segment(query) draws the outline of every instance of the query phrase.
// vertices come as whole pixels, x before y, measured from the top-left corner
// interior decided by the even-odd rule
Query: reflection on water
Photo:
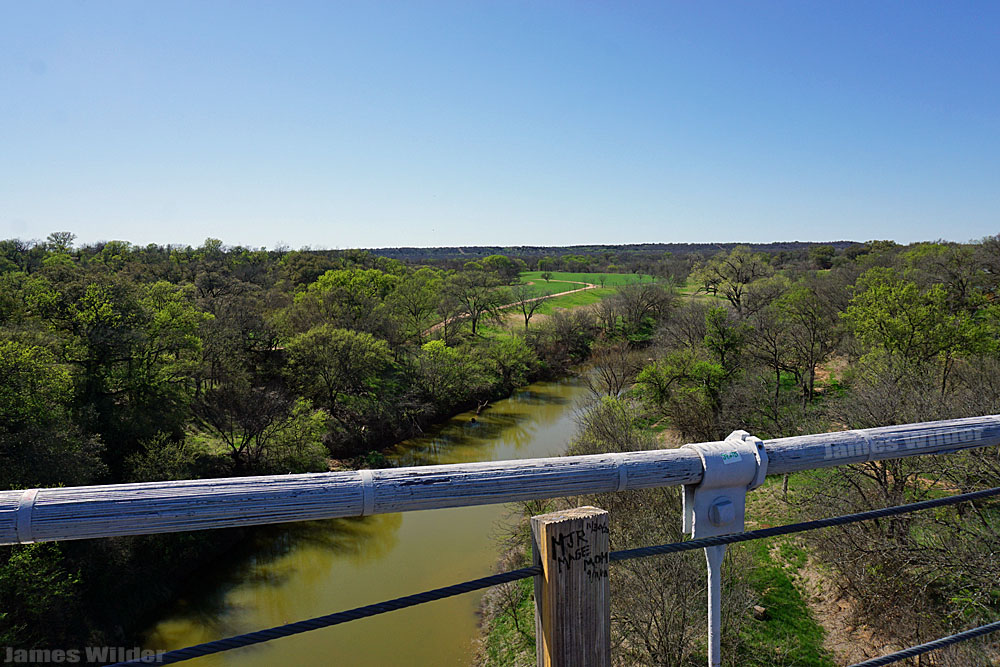
[[[147,649],[172,649],[364,605],[489,574],[496,559],[495,529],[506,513],[502,506],[482,506],[289,524],[255,531],[256,537],[203,577],[148,634]],[[252,666],[326,664],[349,665],[467,665],[476,633],[477,594],[470,594],[339,626],[195,660],[192,664]],[[585,393],[580,381],[569,379],[561,382],[535,384],[477,414],[464,413],[395,448],[389,458],[401,466],[529,458],[562,454],[575,429],[573,403]]]

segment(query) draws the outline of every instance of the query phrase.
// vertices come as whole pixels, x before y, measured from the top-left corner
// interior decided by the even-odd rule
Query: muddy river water
[[[497,559],[497,534],[510,508],[496,505],[312,522],[267,528],[194,584],[147,633],[146,648],[168,650],[326,614],[491,574]],[[188,662],[195,666],[262,667],[308,665],[468,665],[477,629],[478,593],[473,593]],[[562,455],[574,432],[576,409],[586,390],[577,378],[568,380],[533,384],[492,405],[473,421],[474,413],[460,414],[422,436],[399,444],[389,457],[396,465],[445,464]]]

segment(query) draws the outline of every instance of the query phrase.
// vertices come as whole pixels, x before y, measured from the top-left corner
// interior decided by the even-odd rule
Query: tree
[[[498,281],[504,284],[512,284],[518,279],[520,272],[526,269],[526,265],[522,260],[516,259],[512,259],[504,255],[499,254],[496,254],[485,257],[480,263],[483,270],[496,274]]]
[[[544,303],[544,298],[538,297],[528,284],[519,284],[511,288],[509,292],[518,309],[524,317],[525,329],[528,329],[530,319],[537,310]]]
[[[551,281],[552,276],[552,272],[550,271],[544,271],[541,273],[541,277],[547,282]]]
[[[705,347],[712,352],[726,376],[730,377],[739,371],[741,356],[751,334],[752,329],[748,324],[735,320],[728,309],[721,307],[709,308],[706,314],[706,334],[704,340]]]
[[[296,294],[292,306],[287,309],[282,318],[285,331],[290,336],[324,323],[332,323],[341,328],[365,331],[375,334],[381,333],[389,311],[382,306],[401,280],[399,276],[376,269],[330,269],[304,290]]]
[[[473,270],[459,273],[452,276],[446,282],[445,291],[447,295],[451,297],[460,305],[465,318],[471,322],[473,336],[477,334],[478,328],[483,316],[495,312],[496,307],[501,305],[501,295],[497,289],[499,282],[494,275],[484,271]]]
[[[783,371],[792,371],[798,380],[801,374],[798,368],[790,363],[791,349],[789,327],[782,320],[776,307],[770,306],[755,313],[751,319],[752,326],[751,341],[749,348],[750,354],[761,363],[765,364],[774,377],[774,399],[777,400],[781,391],[781,375]]]
[[[741,318],[744,313],[744,296],[748,285],[759,279],[774,274],[766,255],[762,253],[753,253],[747,246],[738,246],[728,253],[720,253],[693,271],[693,277],[701,285],[700,292],[721,296],[728,300]]]
[[[54,232],[48,235],[47,240],[48,249],[58,253],[67,254],[72,250],[72,244],[76,237],[72,232]]]
[[[505,394],[513,389],[526,383],[538,361],[536,355],[526,344],[523,338],[513,336],[498,339],[492,342],[486,349],[483,356],[486,368],[492,371],[499,380],[501,389]]]
[[[414,382],[422,397],[433,404],[436,408],[455,405],[468,398],[481,384],[482,369],[455,349],[448,347],[441,339],[424,343],[414,362]]]
[[[901,255],[905,268],[905,276],[925,289],[937,283],[943,286],[947,294],[948,308],[954,313],[963,310],[975,311],[982,301],[982,289],[991,278],[992,270],[982,270],[990,265],[987,260],[988,253],[977,252],[975,247],[967,245],[936,243],[918,244]]]
[[[862,275],[855,286],[855,294],[843,316],[857,337],[868,347],[915,362],[928,362],[941,354],[955,349],[960,343],[965,318],[952,316],[946,305],[946,294],[942,285],[934,285],[922,292],[915,283],[902,279],[895,270],[876,266]]]
[[[795,368],[802,369],[802,394],[803,406],[814,399],[816,368],[828,359],[840,342],[842,331],[837,304],[823,294],[825,285],[817,280],[805,280],[794,286],[776,304],[779,322],[786,333],[792,362]]]
[[[433,318],[438,302],[438,294],[442,281],[440,272],[427,267],[423,267],[402,280],[386,300],[391,308],[403,321],[405,335],[419,344],[423,342],[424,333],[433,323]]]
[[[636,381],[639,388],[639,394],[652,405],[660,409],[683,438],[695,440],[711,440],[726,435],[720,433],[720,416],[722,409],[723,393],[732,381],[733,375],[727,372],[719,363],[705,359],[703,353],[691,348],[681,348],[669,352],[662,358],[644,368],[639,374]]]
[[[50,641],[64,641],[63,645],[71,645],[67,638],[72,636],[70,628],[79,623],[81,578],[78,572],[72,572],[62,554],[63,544],[56,542],[0,548],[0,593],[4,600],[4,611],[0,616],[0,639],[5,645],[25,647],[43,645]]]
[[[291,339],[285,347],[289,357],[288,370],[289,378],[300,386],[307,396],[320,402],[336,417],[340,401],[345,397],[369,395],[375,392],[379,378],[390,366],[391,354],[387,344],[367,333],[341,329],[325,323]]]
[[[321,411],[314,411],[306,400],[297,399],[274,387],[255,387],[244,381],[235,381],[207,390],[195,405],[195,413],[201,424],[206,427],[227,446],[235,469],[240,472],[278,466],[312,470],[319,469],[322,458],[319,445],[323,433],[326,429],[326,414]]]
[[[676,296],[671,288],[651,283],[637,283],[620,287],[618,293],[610,298],[620,317],[622,333],[631,340],[642,340],[648,338],[657,322],[664,318],[673,307],[676,301]]]
[[[809,258],[817,268],[823,270],[831,268],[837,250],[831,245],[812,246],[809,250]]]
[[[91,432],[100,434],[107,447],[108,463],[117,471],[126,456],[136,451],[140,443],[162,432],[181,438],[190,394],[193,389],[190,376],[198,362],[201,344],[199,328],[209,316],[193,306],[189,292],[163,281],[148,285],[136,285],[120,280],[103,280],[89,283],[78,293],[79,285],[68,286],[74,291],[62,295],[51,316],[52,323],[66,335],[61,359],[75,367],[75,409],[79,419]]]
[[[596,346],[591,357],[592,365],[591,370],[585,377],[588,387],[595,396],[604,396],[617,397],[623,394],[633,383],[637,374],[642,367],[642,363],[637,352],[633,350],[625,343],[617,343],[609,345]]]
[[[67,410],[72,398],[72,377],[68,368],[58,362],[54,355],[44,347],[0,339],[0,459],[4,463],[0,468],[0,488],[36,487],[63,484],[86,484],[100,479],[107,471],[100,458],[103,447],[98,439],[83,433]]]
[[[870,349],[867,361],[874,361],[881,355],[884,361],[901,369],[940,360],[941,364],[941,394],[946,393],[948,377],[955,355],[996,337],[981,335],[984,324],[973,321],[967,312],[952,313],[947,302],[947,293],[942,285],[936,284],[923,291],[915,283],[902,279],[894,269],[877,267],[866,272],[859,278],[855,287],[855,294],[842,316],[857,338]]]

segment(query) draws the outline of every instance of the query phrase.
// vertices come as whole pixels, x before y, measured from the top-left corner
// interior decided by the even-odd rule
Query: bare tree
[[[728,253],[721,253],[693,270],[693,278],[701,284],[699,291],[725,297],[738,313],[742,317],[745,303],[744,298],[747,286],[759,279],[773,274],[773,269],[770,265],[767,256],[762,253],[754,253],[744,246],[738,246]]]
[[[633,384],[636,376],[641,369],[644,363],[640,353],[631,349],[625,342],[597,347],[592,354],[592,367],[590,372],[586,374],[586,382],[592,393],[596,396],[619,396]]]
[[[524,318],[525,329],[528,329],[530,320],[533,315],[541,306],[544,301],[544,298],[537,297],[528,285],[524,284],[519,284],[514,286],[510,290],[510,294],[519,310]]]

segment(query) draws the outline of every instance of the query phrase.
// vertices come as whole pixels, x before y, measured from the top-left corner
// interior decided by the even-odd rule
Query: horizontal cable
[[[742,542],[846,524],[956,504],[1000,495],[1000,487],[995,487],[990,489],[947,497],[825,519],[809,521],[727,535],[690,540],[682,542],[646,547],[614,552],[609,555],[610,561],[615,562],[656,555],[680,552],[713,546]]]
[[[542,574],[540,565],[494,575],[362,607],[193,646],[133,660],[116,663],[108,667],[139,664],[171,664],[195,658],[298,634],[450,597]],[[741,533],[613,552],[609,554],[609,561],[616,562],[655,555],[672,553],[764,538],[845,524],[955,504],[1000,495],[1000,486],[991,489],[832,518],[805,522]]]
[[[541,566],[535,566],[497,574],[380,603],[369,605],[316,618],[305,620],[237,636],[226,638],[133,660],[115,663],[108,667],[117,667],[125,665],[148,664],[166,665],[298,634],[413,606],[501,584],[532,577],[541,573]]]
[[[908,648],[891,654],[852,665],[852,667],[877,667],[894,663],[912,657],[961,642],[973,639],[1000,630],[1000,621],[942,638],[920,645]]]

